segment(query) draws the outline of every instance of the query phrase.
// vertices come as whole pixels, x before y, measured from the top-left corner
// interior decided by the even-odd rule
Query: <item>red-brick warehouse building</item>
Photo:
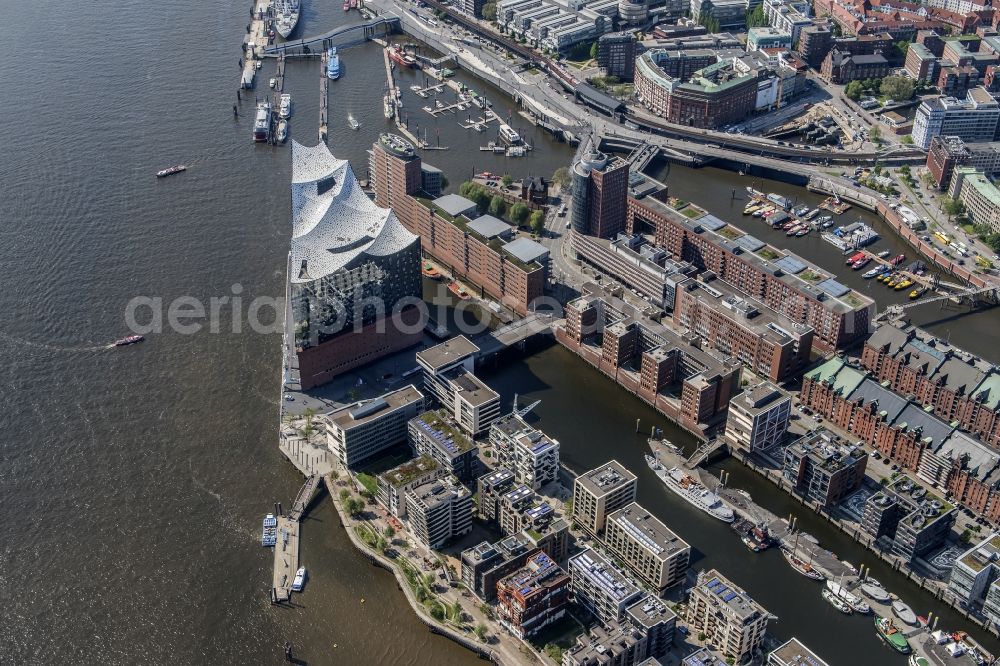
[[[915,327],[888,324],[879,327],[864,345],[861,360],[862,366],[897,393],[914,396],[914,400],[945,421],[957,423],[959,427],[970,432],[993,446],[1000,446],[1000,373],[986,360],[954,347],[945,341]]]
[[[639,199],[629,197],[627,232],[652,235],[654,244],[703,271],[709,271],[722,280],[793,322],[806,325],[813,329],[812,347],[816,352],[823,353],[851,346],[867,337],[875,303],[871,299],[842,285],[833,277],[793,255],[779,251],[715,217],[693,209],[690,217],[668,204],[651,197]]]
[[[993,522],[1000,520],[1000,451],[957,429],[957,424],[938,417],[929,409],[889,389],[862,368],[853,367],[841,358],[834,358],[804,376],[800,398],[802,403],[878,450],[882,456],[913,472],[926,483],[952,494],[953,499]]]
[[[432,200],[421,192],[421,161],[411,143],[396,135],[382,134],[370,152],[370,175],[377,205],[391,207],[408,232],[419,236],[422,249],[447,267],[455,276],[467,279],[480,288],[484,294],[495,299],[519,314],[526,314],[535,300],[543,295],[548,272],[548,250],[528,237],[521,237],[509,242],[504,238],[482,232],[474,223],[478,217],[474,203],[453,193]]]

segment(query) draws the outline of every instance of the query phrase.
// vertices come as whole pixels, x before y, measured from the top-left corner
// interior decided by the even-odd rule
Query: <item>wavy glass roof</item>
[[[404,228],[391,209],[380,208],[362,191],[348,161],[335,158],[324,143],[309,147],[292,140],[292,210],[293,230],[291,246],[291,283],[309,282],[354,265],[361,256],[390,256],[408,247],[418,237]]]

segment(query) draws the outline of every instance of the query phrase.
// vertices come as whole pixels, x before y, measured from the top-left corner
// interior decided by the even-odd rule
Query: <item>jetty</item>
[[[327,75],[328,56],[327,51],[323,50],[321,58],[320,71],[320,95],[319,118],[319,142],[326,142],[328,134],[328,92],[330,79]]]
[[[253,87],[259,57],[262,57],[268,45],[268,39],[267,32],[271,14],[271,0],[256,0],[251,13],[251,21],[248,26],[246,36],[243,42],[243,53],[240,83],[240,88],[248,89]]]
[[[274,547],[274,560],[271,595],[271,600],[274,604],[288,602],[292,596],[291,584],[299,567],[300,535],[301,518],[319,491],[321,476],[314,473],[308,477],[296,496],[290,511],[277,517],[277,541]]]

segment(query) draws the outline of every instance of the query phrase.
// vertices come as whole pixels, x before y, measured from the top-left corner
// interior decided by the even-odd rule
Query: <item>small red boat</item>
[[[464,288],[456,282],[452,281],[448,286],[448,290],[457,297],[462,300],[468,300],[471,296]]]
[[[144,341],[144,336],[140,335],[131,335],[117,340],[112,344],[117,347],[126,346],[138,343]]]
[[[389,56],[392,61],[396,62],[399,66],[411,67],[411,68],[415,66],[416,60],[411,54],[405,53],[400,47],[391,47],[389,50]]]
[[[896,266],[902,263],[906,258],[906,254],[900,254],[892,259],[890,263],[892,266]]]

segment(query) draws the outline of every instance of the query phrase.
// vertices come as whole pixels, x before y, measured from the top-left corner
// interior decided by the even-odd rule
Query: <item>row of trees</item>
[[[857,101],[866,94],[880,94],[886,98],[898,101],[905,101],[912,98],[916,89],[916,83],[911,79],[904,76],[889,76],[882,79],[867,79],[848,82],[843,93],[850,99]]]
[[[511,205],[499,194],[491,194],[486,188],[477,183],[466,181],[459,186],[459,194],[475,203],[480,213],[487,213],[495,217],[508,220],[519,227],[530,227],[536,234],[540,234],[544,231],[545,217],[543,210],[532,211],[527,205],[519,201]],[[505,175],[502,182],[506,188],[513,182],[509,175]]]

